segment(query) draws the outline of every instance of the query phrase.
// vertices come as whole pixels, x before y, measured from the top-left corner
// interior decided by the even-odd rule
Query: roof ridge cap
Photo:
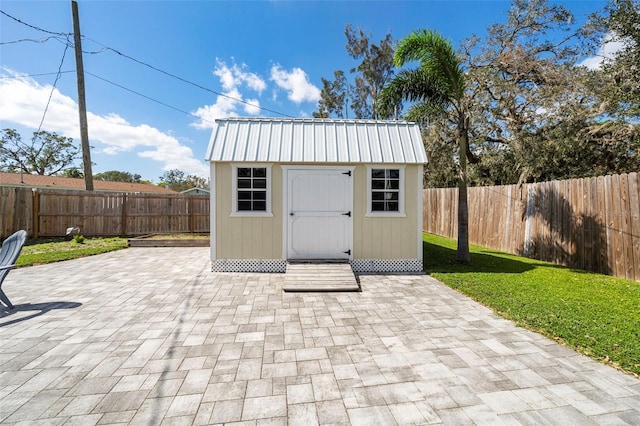
[[[266,117],[227,117],[225,118],[219,118],[215,120],[216,122],[233,121],[258,122],[313,122],[320,123],[327,122],[338,123],[342,122],[347,123],[361,123],[384,124],[413,125],[417,124],[416,122],[403,120],[391,120],[369,119],[355,119],[333,118],[306,118],[302,117],[298,118],[288,118]]]

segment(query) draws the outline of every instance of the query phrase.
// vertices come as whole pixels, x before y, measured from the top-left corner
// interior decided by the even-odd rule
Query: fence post
[[[533,229],[533,224],[535,213],[535,192],[533,183],[532,184],[527,185],[527,196],[525,216],[525,227],[524,238],[523,253],[524,257],[531,257],[533,254],[533,243],[532,239]]]
[[[193,233],[194,231],[194,222],[193,201],[193,197],[189,197],[188,199],[189,221],[189,233]]]
[[[33,231],[33,238],[37,238],[39,231],[39,194],[38,190],[34,188],[32,191],[32,209]]]
[[[503,251],[510,252],[511,247],[508,245],[511,240],[510,236],[515,234],[511,228],[511,217],[512,215],[511,210],[512,198],[514,186],[511,185],[506,187],[507,192],[506,201],[506,214],[504,228],[504,234],[502,243],[503,245]]]
[[[174,205],[173,200],[173,196],[168,197],[168,224],[169,232],[171,233],[175,232],[173,228],[173,207]]]
[[[126,210],[127,198],[126,193],[122,193],[122,209],[121,222],[122,220],[121,228],[122,236],[125,237],[127,236],[127,214]]]

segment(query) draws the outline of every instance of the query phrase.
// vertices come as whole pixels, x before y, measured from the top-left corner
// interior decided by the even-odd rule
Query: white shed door
[[[287,254],[289,259],[349,259],[351,254],[352,228],[353,219],[352,202],[352,171],[344,169],[320,168],[312,169],[291,169],[287,171],[287,225]]]

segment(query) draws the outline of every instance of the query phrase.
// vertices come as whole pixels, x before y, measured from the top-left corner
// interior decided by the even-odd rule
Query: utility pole
[[[75,55],[77,79],[78,96],[79,118],[81,141],[83,165],[85,184],[85,189],[89,191],[93,191],[93,181],[91,160],[86,109],[83,59],[82,52],[80,27],[77,2],[72,0],[71,3],[74,34]]]

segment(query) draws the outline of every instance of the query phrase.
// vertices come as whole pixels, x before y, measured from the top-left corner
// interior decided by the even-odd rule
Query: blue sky
[[[86,77],[86,96],[94,173],[115,170],[137,173],[157,183],[164,171],[177,168],[189,174],[208,176],[208,166],[203,162],[213,119],[224,116],[276,116],[309,117],[316,108],[322,77],[330,78],[336,69],[350,70],[356,63],[346,54],[344,28],[349,23],[370,33],[372,42],[377,43],[389,32],[398,40],[416,29],[427,28],[437,29],[456,44],[473,34],[484,35],[489,24],[505,21],[510,2],[502,1],[101,1],[79,0],[79,8]],[[61,38],[19,23],[3,14],[0,18],[0,127],[18,129],[26,140],[41,123],[47,100],[51,97],[42,129],[72,137],[79,143],[76,78],[75,67],[73,48],[66,50]],[[2,11],[32,26],[56,33],[72,33],[70,1],[3,1],[0,5]],[[589,13],[604,8],[605,1],[564,1],[581,23]],[[206,88],[199,88],[140,64],[130,57]],[[62,72],[53,88],[64,53]],[[245,102],[241,103],[215,93],[220,93]],[[130,58],[118,54],[107,48],[115,49]]]

